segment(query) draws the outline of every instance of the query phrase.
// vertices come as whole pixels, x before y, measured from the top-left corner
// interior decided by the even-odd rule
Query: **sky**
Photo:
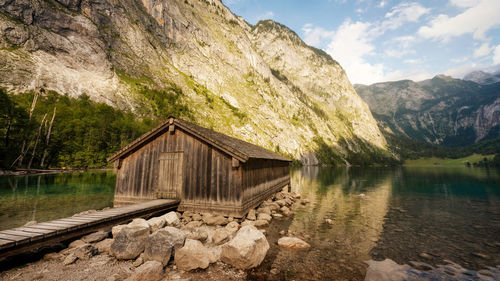
[[[369,84],[380,82],[407,79],[418,81],[430,78],[438,74],[444,74],[459,78],[472,71],[479,70],[494,72],[500,69],[500,0],[442,0],[420,1],[368,0],[224,0],[222,1],[235,14],[241,16],[249,23],[255,24],[260,20],[271,19],[287,26],[296,32],[307,44],[324,50],[342,65],[353,84]]]

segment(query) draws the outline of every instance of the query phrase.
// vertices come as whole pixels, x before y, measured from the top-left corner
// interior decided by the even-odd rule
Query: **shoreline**
[[[155,280],[247,280],[249,273],[255,277],[255,269],[259,267],[265,258],[267,250],[262,255],[264,244],[268,244],[267,231],[274,222],[293,218],[292,210],[294,206],[308,203],[300,200],[300,195],[283,191],[275,194],[265,201],[243,218],[238,219],[205,213],[179,212],[170,212],[164,215],[147,219],[135,219],[127,225],[116,226],[101,233],[102,238],[98,241],[89,240],[88,236],[100,234],[94,233],[69,242],[62,250],[45,254],[43,258],[9,268],[0,273],[0,280],[11,280],[19,278],[23,280],[58,280],[62,277],[66,280],[87,280],[84,273],[89,268],[102,271],[90,280],[142,280],[136,278],[149,269],[155,259],[145,256],[148,248],[137,257],[131,258],[121,256],[115,242],[123,238],[123,229],[131,225],[140,226],[149,225],[151,230],[148,234],[150,238],[166,229],[170,231],[177,230],[184,233],[186,244],[180,249],[171,249],[174,253],[167,263],[156,273],[159,279],[149,278]],[[224,258],[224,249],[244,231],[252,232],[251,237],[262,237],[256,239],[255,250],[251,256],[245,257],[250,261],[250,265],[245,265],[245,261],[233,261],[229,258]],[[189,243],[198,243],[198,248],[206,248],[208,253],[209,265],[188,267],[184,264],[196,259],[196,254],[192,257],[188,255],[187,261],[178,256]],[[275,269],[267,273],[276,277],[278,273]],[[258,272],[261,277],[264,272]],[[165,219],[164,226],[161,218]]]

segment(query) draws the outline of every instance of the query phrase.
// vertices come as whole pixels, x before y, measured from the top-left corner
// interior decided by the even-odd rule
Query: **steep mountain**
[[[482,140],[500,137],[500,83],[482,85],[469,81],[457,79],[442,75],[438,75],[431,79],[418,82],[407,80],[393,82],[377,83],[369,86],[361,85],[355,85],[356,91],[369,105],[380,126],[386,130],[397,134],[401,134],[420,141],[448,146],[460,146],[472,144]]]
[[[464,76],[463,80],[471,81],[482,85],[491,84],[495,83],[500,82],[500,73],[493,74],[482,71],[474,71]]]
[[[0,86],[12,93],[43,89],[56,91],[73,97],[85,94],[95,101],[105,102],[117,108],[133,111],[137,116],[154,116],[164,118],[173,113],[207,127],[300,159],[307,163],[316,163],[315,151],[325,144],[331,147],[337,158],[350,160],[350,155],[362,153],[387,156],[386,143],[367,106],[356,93],[340,65],[323,52],[307,46],[293,31],[269,20],[252,26],[233,14],[220,0],[106,0],[100,1],[78,0],[0,0]],[[188,110],[173,112],[164,104],[179,102]]]

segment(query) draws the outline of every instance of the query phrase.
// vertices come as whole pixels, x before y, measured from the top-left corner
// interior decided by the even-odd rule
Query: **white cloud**
[[[489,43],[483,43],[483,44],[474,50],[473,57],[476,58],[483,57],[490,54],[493,49],[489,45]]]
[[[476,5],[481,1],[479,0],[451,0],[450,2],[454,5],[460,7],[472,7]]]
[[[453,58],[452,57],[451,62],[458,64],[459,63],[463,63],[467,61],[468,61],[469,57],[468,56],[464,56],[464,57]]]
[[[266,11],[266,12],[262,14],[257,17],[257,21],[261,20],[272,19],[274,16],[274,12],[270,11]]]
[[[493,60],[494,64],[500,64],[500,45],[499,45],[494,49],[494,53]]]
[[[407,64],[420,64],[424,61],[420,59],[405,59],[403,62]]]
[[[304,42],[305,42],[310,45],[315,46],[320,46],[322,41],[328,40],[328,41],[332,39],[335,34],[335,32],[326,30],[320,27],[315,27],[311,24],[307,24],[302,27],[302,31],[304,32]]]
[[[393,7],[390,12],[385,15],[386,20],[382,22],[381,26],[384,31],[388,29],[390,30],[394,30],[401,26],[407,22],[418,22],[421,16],[425,15],[425,14],[429,13],[430,9],[424,7],[418,3],[414,2],[410,3],[405,2]]]
[[[425,38],[441,40],[445,41],[453,37],[460,36],[466,34],[471,33],[475,39],[486,39],[485,33],[492,28],[500,25],[500,17],[498,11],[500,11],[500,1],[496,0],[482,0],[476,5],[467,9],[462,13],[452,17],[443,14],[439,15],[431,21],[429,25],[421,27],[418,31],[418,34]],[[456,1],[457,3],[466,1]]]
[[[386,6],[387,4],[387,2],[385,1],[381,1],[378,5],[379,8],[382,8]]]

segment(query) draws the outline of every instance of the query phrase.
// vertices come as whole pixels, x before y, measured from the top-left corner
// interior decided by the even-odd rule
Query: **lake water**
[[[93,172],[64,173],[26,176],[0,176],[0,230],[18,227],[23,225],[30,221],[34,221],[41,222],[71,216],[76,213],[92,209],[100,209],[112,206],[116,176],[113,172]]]
[[[366,280],[374,280],[500,280],[500,174],[497,170],[474,168],[457,168],[449,169],[441,167],[423,168],[367,168],[331,169],[312,167],[306,167],[292,172],[292,190],[309,199],[312,203],[295,208],[294,217],[273,222],[267,232],[271,248],[263,264],[251,272],[250,279],[293,280]],[[304,251],[295,251],[278,248],[275,244],[282,229],[311,243],[311,249]],[[279,269],[279,274],[269,274],[272,268]],[[333,219],[333,224],[327,224],[324,219]]]
[[[273,220],[267,231],[271,247],[262,265],[249,272],[249,280],[388,280],[500,280],[500,173],[496,170],[476,168],[457,168],[449,169],[440,167],[424,168],[351,168],[335,169],[312,167],[291,171],[292,189],[312,202],[304,206],[299,204],[295,209],[293,217]],[[69,216],[82,211],[112,206],[114,188],[116,177],[113,172],[84,172],[26,176],[0,176],[0,230],[21,226],[32,220],[40,222]],[[303,251],[294,251],[277,248],[276,243],[282,229],[311,243],[311,249]],[[269,274],[272,268],[279,270],[278,274]],[[324,219],[333,219],[333,224],[326,224]]]

